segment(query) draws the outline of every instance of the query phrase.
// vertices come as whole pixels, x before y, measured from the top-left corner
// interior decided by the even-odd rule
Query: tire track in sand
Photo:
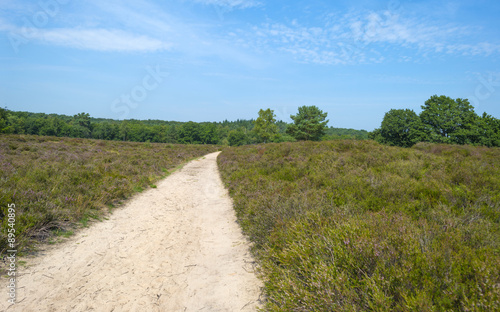
[[[132,199],[121,208],[115,210],[108,220],[93,224],[65,242],[28,261],[28,267],[19,269],[18,273],[23,274],[17,280],[17,304],[9,306],[7,302],[7,287],[2,287],[0,310],[11,311],[240,311],[256,311],[261,284],[253,272],[253,260],[248,250],[248,244],[237,223],[231,201],[221,181],[216,162],[217,152],[187,164],[180,170],[158,183],[156,189],[150,189]],[[7,285],[7,280],[3,277],[1,285]]]

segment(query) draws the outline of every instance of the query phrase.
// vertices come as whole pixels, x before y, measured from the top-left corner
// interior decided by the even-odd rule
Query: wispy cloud
[[[481,42],[474,44],[450,44],[446,46],[446,52],[450,54],[454,54],[459,53],[463,55],[470,56],[484,55],[487,56],[498,53],[500,53],[500,44],[494,44],[486,42]]]
[[[271,52],[286,52],[300,62],[335,65],[339,64],[380,62],[393,57],[400,60],[406,57],[402,55],[396,55],[400,52],[414,55],[427,56],[435,54],[477,55],[486,56],[500,52],[500,45],[493,43],[485,42],[475,43],[474,34],[478,32],[476,28],[448,23],[408,17],[398,13],[388,11],[378,12],[349,13],[342,16],[329,16],[316,25],[304,25],[296,20],[286,23],[265,23],[259,26],[255,26],[249,31],[242,31],[238,34],[243,37],[240,43],[266,53]],[[389,49],[393,55],[388,54]]]
[[[130,1],[125,4],[120,1],[106,1],[90,0],[78,6],[78,10],[61,11],[58,16],[58,28],[49,23],[44,27],[23,27],[23,23],[18,23],[4,14],[0,13],[0,32],[17,36],[21,42],[20,49],[24,43],[40,43],[57,47],[68,47],[76,49],[112,52],[152,52],[169,51],[183,55],[184,60],[188,62],[209,57],[216,57],[221,59],[233,61],[250,66],[261,66],[259,59],[243,49],[234,46],[231,40],[224,40],[218,33],[214,32],[213,25],[200,24],[196,20],[183,18],[175,14],[175,12],[149,0],[140,0]],[[229,1],[227,5],[249,6],[251,2]]]
[[[194,59],[214,56],[221,59],[235,61],[241,64],[253,67],[257,67],[261,66],[261,61],[250,53],[233,45],[231,40],[224,40],[219,33],[215,32],[213,25],[209,25],[190,19],[184,19],[167,9],[147,0],[136,0],[132,2],[127,6],[122,5],[120,1],[110,1],[105,2],[97,0],[92,0],[93,6],[101,11],[105,12],[105,16],[112,16],[112,20],[122,25],[125,25],[124,29],[140,31],[142,33],[150,35],[153,38],[158,38],[165,42],[171,43],[172,51],[179,52],[183,54],[186,59]],[[252,1],[230,0],[219,1],[221,4],[244,7],[248,7],[257,3]],[[226,9],[230,10],[233,8],[229,7]]]
[[[125,52],[129,51],[150,52],[165,50],[169,49],[171,45],[160,40],[148,37],[149,36],[131,34],[120,30],[96,29],[56,29],[44,31],[39,38],[47,43],[83,49],[103,51],[116,51]]]
[[[257,1],[249,0],[191,0],[197,3],[201,3],[207,5],[214,5],[222,7],[235,8],[242,9],[259,6],[261,5],[261,3]]]
[[[10,39],[15,51],[23,44],[30,42],[86,50],[113,52],[154,52],[168,50],[173,46],[173,39],[168,36],[169,25],[157,22],[161,19],[151,18],[147,19],[143,13],[133,7],[120,6],[113,0],[99,6],[97,1],[90,0],[84,4],[73,7],[69,4],[58,7],[51,12],[46,14],[42,6],[24,10],[21,18],[13,18],[6,12],[0,14],[0,31],[5,32]],[[146,3],[139,0],[133,3],[143,8],[147,7]],[[42,23],[36,20],[35,16],[46,16]]]
[[[16,34],[18,37],[28,41],[35,41],[47,44],[87,50],[123,52],[152,52],[164,50],[168,50],[171,46],[171,44],[148,36],[132,34],[121,30],[109,29],[70,29],[66,28],[54,29],[42,29],[34,28],[30,29],[10,27],[10,34]]]
[[[203,73],[203,77],[204,76],[219,78],[230,80],[240,80],[261,81],[276,81],[276,79],[275,78],[265,77],[256,76],[244,75],[233,74],[229,73],[213,72],[206,72],[208,73]]]
[[[487,38],[481,40],[476,36],[480,29],[451,22],[428,18],[423,14],[412,14],[402,10],[366,11],[350,11],[343,14],[324,12],[323,17],[313,19],[297,16],[293,20],[277,21],[267,17],[264,22],[255,23],[253,14],[250,22],[237,23],[233,19],[229,29],[222,19],[216,24],[199,23],[195,18],[176,15],[175,7],[171,10],[169,5],[148,0],[123,1],[113,0],[106,1],[90,0],[75,7],[61,7],[60,14],[44,27],[33,29],[27,28],[6,13],[0,13],[0,32],[18,34],[26,39],[47,44],[87,50],[121,52],[155,52],[169,50],[183,53],[188,56],[217,56],[225,59],[230,58],[242,63],[254,62],[264,55],[290,56],[298,62],[331,65],[345,64],[376,63],[392,60],[414,61],[420,58],[436,55],[488,56],[500,53],[500,42]],[[222,12],[264,5],[257,0],[184,0],[217,7]],[[4,0],[13,5],[13,0]]]
[[[355,20],[351,20],[349,24],[349,31],[348,35],[355,40],[370,43],[390,43],[406,45],[415,45],[419,47],[424,47],[431,43],[434,45],[436,41],[440,41],[449,36],[467,31],[466,28],[455,27],[450,25],[432,25],[425,21],[405,18],[398,14],[392,14],[388,11],[381,14],[372,12],[364,17],[361,17]]]

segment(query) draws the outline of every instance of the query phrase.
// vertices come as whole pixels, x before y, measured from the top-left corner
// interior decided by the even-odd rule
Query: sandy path
[[[68,241],[45,252],[40,256],[29,261],[29,266],[18,272],[25,274],[18,280],[16,304],[9,306],[7,302],[7,287],[1,287],[0,310],[13,311],[229,311],[256,311],[261,285],[252,270],[252,259],[248,251],[248,245],[237,224],[231,201],[220,179],[216,163],[217,152],[194,161],[157,184],[158,188],[148,190],[132,199],[122,208],[115,211],[108,220],[96,223],[78,233]],[[1,285],[7,285],[6,278],[1,278]]]

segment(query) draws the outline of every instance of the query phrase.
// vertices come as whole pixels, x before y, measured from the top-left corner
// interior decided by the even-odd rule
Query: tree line
[[[435,95],[425,102],[419,115],[409,109],[392,109],[385,114],[380,127],[369,134],[370,138],[384,144],[405,147],[410,147],[419,142],[480,145],[491,147],[500,147],[500,120],[485,113],[481,116],[477,115],[468,100],[459,98],[453,99],[443,95],[439,96]]]
[[[465,99],[434,95],[421,106],[422,110],[418,116],[412,109],[392,109],[385,114],[380,127],[369,133],[364,130],[357,130],[328,127],[327,113],[314,106],[300,106],[296,115],[291,115],[292,123],[277,121],[273,109],[259,110],[257,119],[216,122],[182,122],[155,120],[118,120],[93,118],[87,113],[80,113],[74,116],[10,111],[0,108],[0,133],[25,134],[86,138],[143,142],[194,144],[213,144],[235,146],[258,143],[281,142],[290,142],[304,140],[360,139],[372,139],[383,144],[405,147],[410,147],[419,142],[479,145],[493,147],[500,147],[500,120],[485,113],[481,116],[476,114],[472,105]]]
[[[305,139],[315,140],[340,139],[368,139],[368,131],[327,127],[325,120],[326,114],[314,106],[302,106],[297,115],[297,121],[292,124],[277,120],[273,110],[269,109],[260,111],[257,119],[216,122],[183,122],[156,120],[116,120],[91,117],[88,113],[80,113],[73,116],[13,111],[0,108],[0,133],[40,135],[49,136],[84,138],[141,142],[192,144],[212,144],[236,146],[241,145],[268,142],[278,142],[293,141]],[[310,126],[316,122],[320,122],[320,126]],[[301,124],[300,128],[296,124]]]

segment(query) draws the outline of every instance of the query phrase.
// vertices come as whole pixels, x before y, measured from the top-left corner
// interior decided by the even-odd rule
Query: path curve
[[[19,271],[22,275],[17,282],[17,304],[8,306],[6,288],[2,286],[0,310],[13,311],[233,311],[256,311],[261,285],[253,272],[253,260],[248,250],[248,244],[237,223],[231,200],[221,181],[216,162],[217,152],[187,164],[180,170],[158,183],[156,189],[150,189],[132,199],[122,208],[118,209],[105,221],[92,224],[61,245],[51,249],[30,260],[28,267]],[[6,284],[6,278],[1,278],[2,284]]]

